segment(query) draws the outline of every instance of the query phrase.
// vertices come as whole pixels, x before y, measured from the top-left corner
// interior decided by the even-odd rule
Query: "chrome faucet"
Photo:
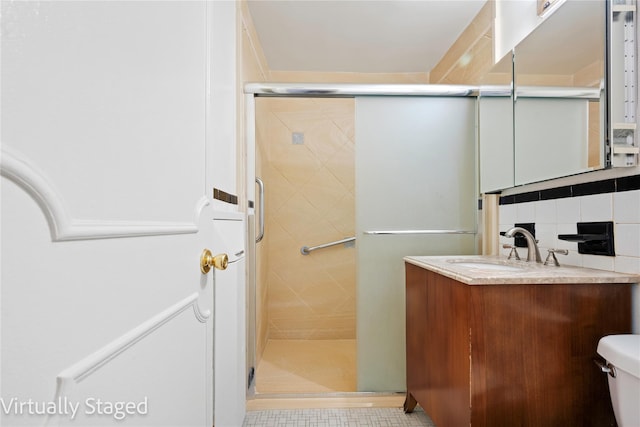
[[[521,227],[514,227],[505,232],[504,236],[510,238],[514,237],[518,233],[522,234],[525,238],[527,242],[528,250],[527,258],[527,262],[534,261],[538,263],[542,263],[541,257],[537,243],[533,235],[527,230]]]

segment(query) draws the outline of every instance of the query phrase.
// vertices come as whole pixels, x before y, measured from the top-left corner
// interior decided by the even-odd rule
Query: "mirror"
[[[515,48],[514,69],[514,130],[515,186],[605,168],[606,164],[604,137],[605,129],[605,18],[606,14],[604,1],[567,0],[549,17]]]
[[[489,193],[514,186],[514,155],[513,132],[513,102],[512,91],[513,57],[511,52],[504,57],[483,77],[478,98],[478,133],[480,164],[480,193]]]

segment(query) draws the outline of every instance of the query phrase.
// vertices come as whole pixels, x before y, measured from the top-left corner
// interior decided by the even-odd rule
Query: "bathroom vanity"
[[[616,426],[605,379],[593,362],[598,341],[603,335],[629,333],[631,326],[631,284],[638,282],[640,277],[592,269],[548,266],[520,261],[507,261],[503,258],[478,256],[457,257],[406,257],[406,320],[407,394],[404,411],[411,412],[418,402],[438,427],[483,426]]]

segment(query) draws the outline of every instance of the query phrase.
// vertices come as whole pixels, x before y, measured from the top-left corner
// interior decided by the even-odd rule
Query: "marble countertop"
[[[633,275],[579,267],[567,266],[545,266],[541,263],[535,263],[523,261],[508,260],[504,257],[475,255],[477,256],[407,256],[403,258],[406,262],[470,285],[535,284],[576,284],[617,283],[640,283],[640,274]]]

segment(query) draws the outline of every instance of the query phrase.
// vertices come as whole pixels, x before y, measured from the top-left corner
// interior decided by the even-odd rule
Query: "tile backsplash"
[[[640,274],[640,188],[627,190],[628,186],[614,186],[614,191],[595,194],[578,195],[586,193],[582,187],[560,192],[554,194],[564,194],[558,198],[554,198],[553,192],[540,192],[539,196],[529,194],[518,199],[519,195],[502,198],[499,208],[499,230],[505,231],[516,223],[535,222],[536,235],[543,260],[547,255],[547,249],[567,249],[570,253],[566,256],[560,255],[556,256],[561,264],[628,273]],[[577,243],[557,239],[558,234],[573,234],[577,233],[576,222],[614,221],[615,256],[586,255],[578,253]],[[637,284],[633,290],[633,333],[640,333],[640,292]],[[500,244],[513,243],[513,239],[500,236]],[[522,258],[526,257],[526,248],[520,248],[519,253]],[[501,249],[504,255],[508,257],[509,249]],[[597,193],[598,189],[592,185],[593,191],[586,191]],[[635,182],[639,181],[636,175]]]

